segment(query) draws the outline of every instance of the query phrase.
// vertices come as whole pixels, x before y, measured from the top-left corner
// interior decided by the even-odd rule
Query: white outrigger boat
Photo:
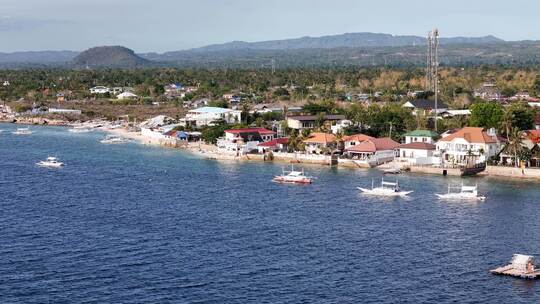
[[[395,197],[396,196],[406,196],[414,191],[401,191],[398,181],[394,182],[386,182],[382,179],[380,187],[374,187],[374,182],[372,179],[372,185],[371,189],[364,188],[358,187],[359,190],[368,195],[387,196]]]
[[[275,182],[283,183],[304,184],[311,184],[314,177],[308,176],[304,173],[304,170],[300,171],[295,171],[293,166],[291,166],[291,171],[286,171],[282,168],[282,174],[278,176],[275,176],[273,180]]]
[[[36,164],[41,167],[55,168],[59,168],[65,165],[64,164],[64,163],[59,161],[56,157],[47,157],[46,160],[43,160],[37,163]]]
[[[106,144],[120,144],[127,143],[129,140],[125,138],[119,136],[113,135],[109,135],[104,138],[105,139],[100,140],[101,143]]]
[[[12,132],[12,134],[19,135],[28,135],[32,134],[32,131],[28,128],[17,128],[16,130]]]
[[[448,186],[448,192],[445,194],[436,194],[439,199],[452,200],[485,200],[485,196],[478,196],[477,185],[473,186],[464,186],[463,184],[460,186]],[[457,189],[460,192],[456,192]]]

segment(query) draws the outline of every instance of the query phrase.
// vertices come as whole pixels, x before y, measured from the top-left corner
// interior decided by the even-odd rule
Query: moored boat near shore
[[[289,171],[282,170],[282,174],[274,177],[273,181],[281,183],[303,184],[311,184],[312,182],[313,177],[309,176],[307,176],[304,172],[304,170],[300,171],[295,171],[293,166],[291,166],[291,170]]]
[[[374,182],[372,179],[372,185],[371,189],[359,187],[356,187],[365,194],[369,195],[384,196],[394,197],[399,196],[406,196],[414,191],[402,191],[399,185],[399,181],[393,182],[386,182],[382,178],[380,187],[374,187]]]
[[[448,192],[445,194],[436,194],[439,199],[450,200],[485,200],[485,196],[478,196],[477,185],[473,186],[466,186],[462,184],[461,186],[448,186]],[[460,192],[455,192],[456,188]]]

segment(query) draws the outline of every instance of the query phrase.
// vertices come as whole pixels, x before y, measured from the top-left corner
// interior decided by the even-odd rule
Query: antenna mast
[[[434,123],[435,131],[437,131],[437,125],[438,103],[438,73],[439,61],[438,57],[439,41],[439,31],[435,28],[434,30],[429,32],[427,42],[428,42],[427,63],[427,71],[426,75],[427,89],[429,91],[434,92],[435,98],[435,111],[434,116],[435,120]]]

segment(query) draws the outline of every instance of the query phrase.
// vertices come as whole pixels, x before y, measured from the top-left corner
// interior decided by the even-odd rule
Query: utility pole
[[[389,131],[389,138],[392,138],[392,134],[393,124],[392,122],[389,122],[390,126]]]

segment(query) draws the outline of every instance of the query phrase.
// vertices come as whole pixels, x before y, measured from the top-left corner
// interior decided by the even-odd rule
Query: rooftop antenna
[[[435,117],[434,126],[436,133],[437,131],[438,97],[438,73],[439,61],[438,57],[439,41],[439,32],[437,27],[428,33],[428,37],[427,42],[428,42],[427,63],[427,71],[426,75],[427,89],[429,91],[434,92],[435,98],[435,111],[434,115]]]

